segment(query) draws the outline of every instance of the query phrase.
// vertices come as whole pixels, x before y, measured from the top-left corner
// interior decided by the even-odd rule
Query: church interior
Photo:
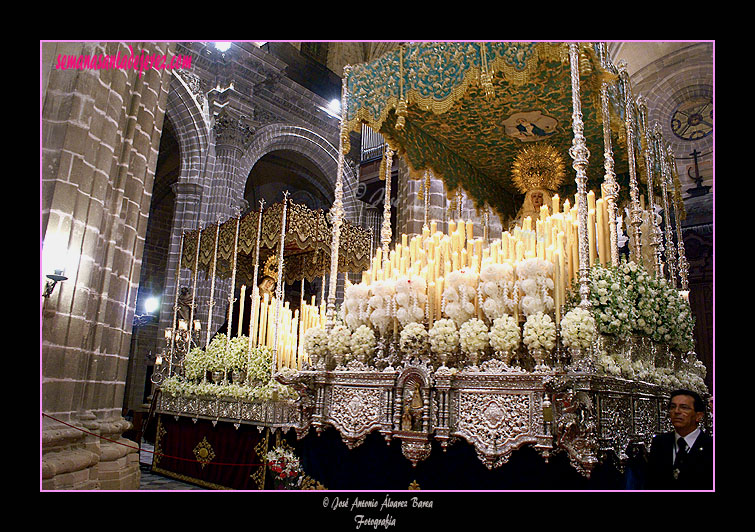
[[[713,217],[714,175],[714,41],[624,42],[41,42],[40,46],[40,491],[140,491],[147,477],[176,480],[174,489],[239,490],[611,490],[639,489],[633,476],[654,434],[668,430],[665,402],[674,388],[695,389],[711,403],[714,392]],[[713,430],[712,406],[704,425]]]

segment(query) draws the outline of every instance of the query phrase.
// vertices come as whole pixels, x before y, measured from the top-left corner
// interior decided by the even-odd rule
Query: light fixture
[[[325,112],[332,116],[336,118],[340,117],[341,108],[341,104],[340,99],[332,99],[329,104],[327,108],[322,108]]]
[[[64,270],[60,269],[56,269],[53,274],[49,274],[46,276],[48,280],[45,285],[43,297],[48,298],[52,293],[57,283],[67,280],[67,277],[63,275]]]
[[[145,313],[151,314],[155,312],[159,306],[159,298],[155,297],[151,297],[145,300],[144,307]]]
[[[137,327],[152,323],[158,317],[154,314],[159,308],[160,302],[160,298],[156,296],[150,296],[145,299],[143,304],[140,305],[143,310],[143,314],[139,314],[135,312],[133,319],[133,326]],[[137,306],[139,306],[138,302]]]
[[[231,44],[231,42],[214,42],[214,45],[217,50],[221,52],[225,52],[230,48]]]

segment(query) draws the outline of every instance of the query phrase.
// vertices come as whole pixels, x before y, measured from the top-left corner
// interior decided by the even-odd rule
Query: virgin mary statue
[[[561,156],[555,148],[548,144],[535,144],[522,149],[517,156],[512,166],[512,180],[519,190],[525,195],[523,203],[511,225],[521,227],[527,217],[531,218],[533,227],[536,220],[540,218],[541,208],[544,204],[552,215],[552,198],[565,176],[565,165]]]

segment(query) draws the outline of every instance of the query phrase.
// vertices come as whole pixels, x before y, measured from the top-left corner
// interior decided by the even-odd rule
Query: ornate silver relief
[[[513,451],[526,443],[535,443],[537,440],[532,429],[532,407],[531,394],[523,393],[509,393],[478,391],[458,392],[457,426],[454,434],[462,437],[474,446],[481,460],[490,469],[506,462]]]
[[[332,392],[328,421],[340,432],[346,445],[350,448],[356,447],[362,443],[366,435],[373,430],[380,428],[381,422],[381,401],[383,394],[379,388],[334,386]]]

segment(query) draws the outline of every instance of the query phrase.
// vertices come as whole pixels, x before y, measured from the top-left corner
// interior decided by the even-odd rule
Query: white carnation
[[[455,322],[449,319],[436,320],[428,334],[431,349],[434,354],[450,354],[454,352],[459,344],[459,334]]]
[[[351,352],[352,352],[354,356],[368,356],[372,354],[376,345],[376,340],[374,332],[371,328],[365,325],[361,325],[351,334],[350,341]]]
[[[328,333],[321,327],[312,327],[306,331],[303,338],[303,344],[305,353],[310,356],[322,357],[327,354],[328,344]]]
[[[467,354],[474,353],[480,353],[484,351],[489,344],[488,328],[482,320],[476,318],[472,318],[464,323],[461,327],[459,333],[459,339],[462,351]]]
[[[597,332],[596,323],[590,311],[577,307],[567,313],[561,321],[561,335],[562,341],[565,346],[585,349],[591,345],[596,336]]]
[[[489,341],[494,350],[498,352],[513,351],[519,346],[520,340],[520,332],[518,324],[514,318],[506,315],[494,320],[489,333]]]
[[[523,341],[529,349],[541,348],[548,350],[552,349],[555,345],[556,335],[556,327],[549,315],[541,312],[528,316],[523,329]]]
[[[429,334],[422,324],[415,322],[410,322],[402,330],[400,334],[400,347],[402,351],[409,353],[419,353],[424,351],[428,348]]]
[[[333,355],[340,355],[345,356],[350,352],[351,344],[351,330],[344,324],[340,323],[336,323],[332,328],[328,337],[328,348],[332,356]]]

